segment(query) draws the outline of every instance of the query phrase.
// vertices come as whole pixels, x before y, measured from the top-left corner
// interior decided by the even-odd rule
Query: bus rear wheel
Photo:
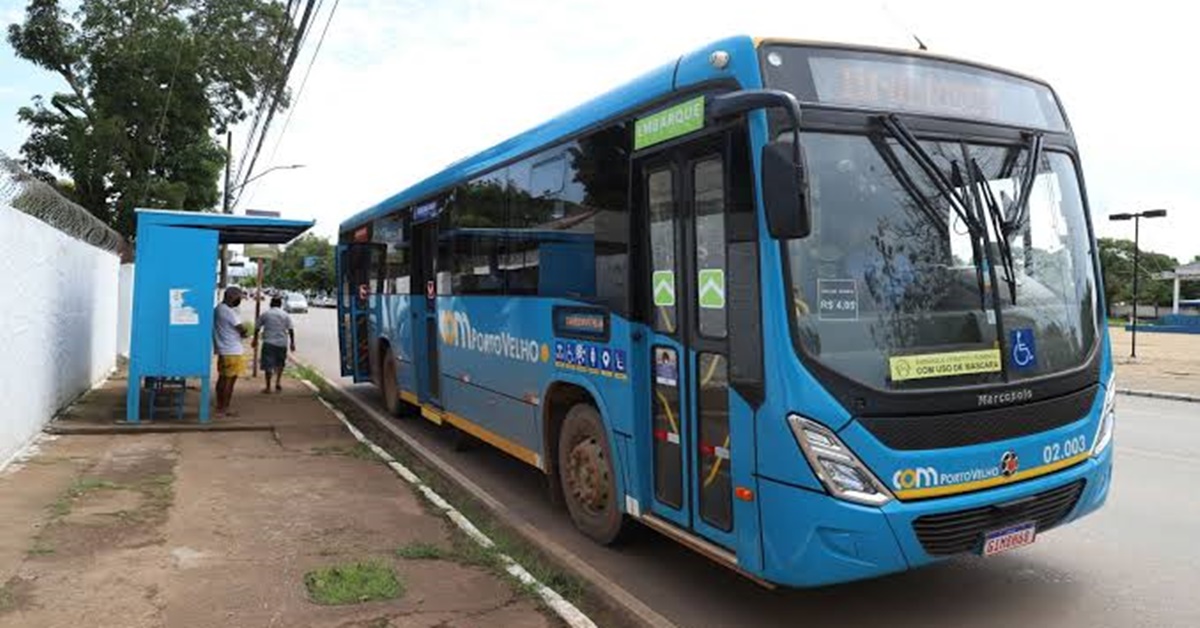
[[[382,374],[381,393],[384,399],[386,409],[389,415],[394,417],[399,415],[401,410],[401,401],[399,394],[396,378],[396,365],[393,353],[389,347],[385,352],[383,358],[383,362],[381,370]]]
[[[611,451],[599,413],[592,405],[583,403],[574,405],[567,413],[560,432],[558,452],[558,471],[567,508],[576,527],[591,539],[603,545],[614,544],[619,538],[624,526],[624,517],[618,506],[616,484]]]

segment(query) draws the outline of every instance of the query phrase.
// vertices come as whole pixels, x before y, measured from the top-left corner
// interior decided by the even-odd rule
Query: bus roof
[[[340,231],[349,230],[396,210],[420,201],[460,181],[469,179],[496,166],[530,153],[581,132],[639,104],[664,96],[675,90],[702,81],[734,75],[741,76],[759,76],[757,59],[754,50],[754,42],[749,36],[736,36],[712,43],[653,70],[626,84],[585,103],[525,132],[472,156],[455,162],[441,171],[351,217],[341,224]],[[727,71],[716,70],[708,62],[709,54],[718,48],[730,52],[731,62]]]
[[[918,56],[973,66],[1048,85],[1040,79],[980,63],[917,50],[778,38],[756,38],[740,35],[716,41],[690,52],[627,83],[565,112],[550,120],[474,155],[458,160],[435,174],[354,215],[340,224],[339,233],[349,231],[395,211],[422,201],[458,183],[489,171],[494,167],[509,162],[575,135],[640,105],[701,82],[732,77],[742,78],[744,88],[762,84],[756,50],[761,45],[779,43],[828,48],[839,48]],[[730,54],[730,64],[723,70],[714,68],[709,61],[711,52],[722,49]]]

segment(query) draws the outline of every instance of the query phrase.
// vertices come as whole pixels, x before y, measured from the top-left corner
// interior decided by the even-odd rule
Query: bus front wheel
[[[560,432],[558,452],[558,471],[566,504],[574,523],[579,530],[598,543],[608,545],[617,541],[623,529],[624,519],[617,502],[618,497],[611,451],[599,413],[592,405],[581,403],[573,406],[567,413]]]

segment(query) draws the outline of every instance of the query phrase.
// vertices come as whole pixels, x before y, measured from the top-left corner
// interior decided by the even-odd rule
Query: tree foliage
[[[20,109],[17,117],[31,128],[31,135],[21,148],[26,166],[36,175],[54,184],[56,171],[70,177],[71,186],[63,190],[92,213],[127,236],[134,232],[134,207],[158,207],[189,210],[212,209],[219,199],[217,182],[227,156],[213,136],[248,117],[247,104],[279,89],[286,80],[285,48],[295,33],[285,7],[274,0],[83,0],[78,10],[69,15],[56,0],[29,0],[23,23],[10,25],[7,38],[18,56],[62,77],[68,91],[34,97],[32,105]],[[286,92],[278,103],[286,107]]]
[[[335,284],[335,247],[325,238],[312,234],[305,234],[286,247],[277,259],[268,261],[264,273],[264,285],[286,290],[324,292],[333,293]],[[306,258],[316,258],[314,264],[306,268],[305,263]]]
[[[1107,304],[1111,306],[1118,303],[1132,303],[1133,297],[1132,289],[1134,241],[1123,239],[1100,238],[1098,244]],[[1170,279],[1158,279],[1159,273],[1172,270],[1179,265],[1174,257],[1143,249],[1139,251],[1138,274],[1138,304],[1169,306],[1172,302],[1173,283]],[[1181,286],[1181,298],[1200,298],[1200,282],[1184,282]]]

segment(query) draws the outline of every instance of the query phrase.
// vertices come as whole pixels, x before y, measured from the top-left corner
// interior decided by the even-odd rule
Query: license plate
[[[1035,540],[1036,534],[1036,522],[1026,522],[985,533],[982,553],[985,557],[1032,544]]]

